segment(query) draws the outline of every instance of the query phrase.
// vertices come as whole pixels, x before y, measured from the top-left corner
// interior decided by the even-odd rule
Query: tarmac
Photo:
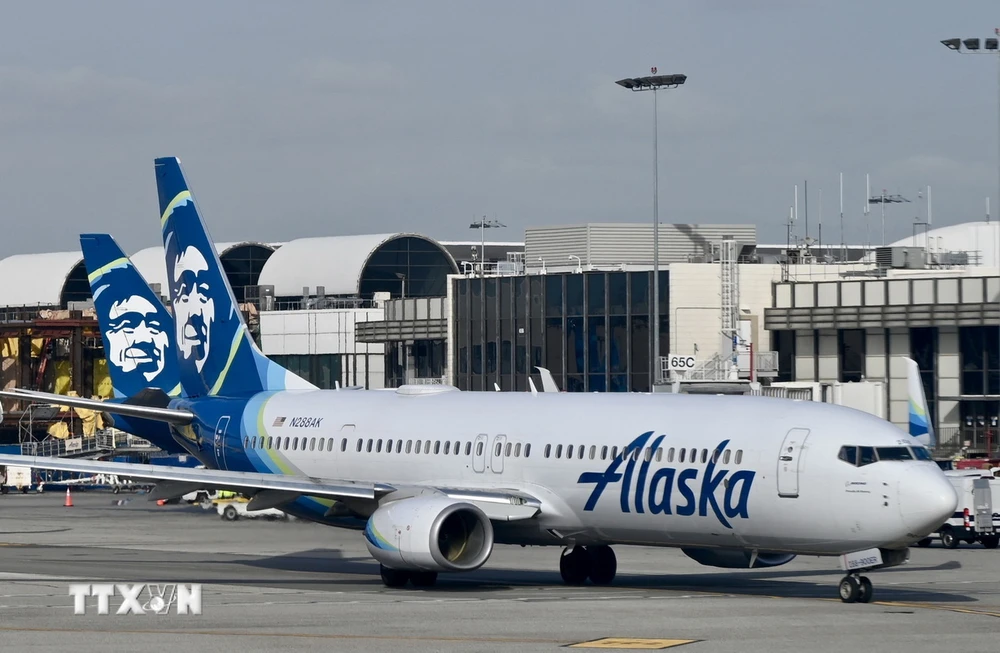
[[[229,523],[195,505],[158,506],[141,495],[74,492],[74,507],[63,507],[63,494],[0,495],[0,651],[211,651],[215,653],[266,651],[524,651],[657,649],[677,646],[686,653],[735,650],[745,653],[883,651],[997,650],[1000,639],[1000,552],[968,544],[956,550],[915,548],[906,566],[869,573],[875,587],[873,604],[842,604],[836,594],[841,573],[837,559],[801,557],[778,569],[724,570],[700,566],[676,550],[616,546],[620,572],[612,587],[566,587],[558,576],[558,548],[497,546],[488,564],[475,573],[441,576],[437,587],[428,590],[384,588],[360,534],[297,521],[241,520]],[[121,596],[110,598],[110,615],[98,614],[96,598],[87,598],[84,615],[75,614],[69,583],[202,583],[202,615],[182,615],[168,605],[167,614],[116,614]]]

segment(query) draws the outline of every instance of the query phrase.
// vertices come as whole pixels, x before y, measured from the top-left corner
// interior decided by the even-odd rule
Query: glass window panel
[[[632,316],[631,321],[631,371],[634,375],[649,374],[650,368],[650,339],[649,316]]]
[[[590,374],[588,377],[588,386],[587,391],[592,392],[607,392],[607,379],[605,374]]]
[[[596,273],[592,272],[585,275],[587,287],[587,311],[588,315],[604,315],[606,311],[605,277],[604,273]]]
[[[609,319],[609,326],[610,332],[608,356],[609,354],[609,368],[612,373],[624,373],[628,371],[628,357],[627,353],[628,341],[628,318],[624,316],[611,316]]]
[[[609,313],[613,315],[627,315],[628,299],[627,285],[628,283],[627,273],[623,272],[613,272],[608,274],[608,294]]]
[[[575,316],[584,314],[584,274],[571,274],[566,276],[566,314]]]
[[[649,298],[651,273],[647,272],[629,272],[630,298],[630,307],[632,315],[648,315],[650,311],[650,305]]]
[[[538,276],[531,276],[529,279],[529,295],[528,299],[529,307],[529,317],[543,317],[542,304],[542,277]]]
[[[558,317],[563,315],[563,275],[547,275],[545,278],[545,315],[549,317]]]
[[[567,374],[579,374],[585,371],[584,328],[583,317],[569,317],[566,321],[566,370]]]
[[[563,339],[562,318],[546,318],[545,323],[545,367],[551,371],[558,383],[563,374]]]
[[[588,358],[588,371],[592,374],[602,374],[607,370],[608,341],[604,316],[592,316],[587,318]]]

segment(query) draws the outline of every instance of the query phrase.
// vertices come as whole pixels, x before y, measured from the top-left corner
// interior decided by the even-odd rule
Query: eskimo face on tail
[[[206,255],[190,244],[175,257],[172,273],[172,282],[174,286],[174,300],[173,304],[176,329],[176,338],[180,351],[185,359],[193,359],[200,373],[209,355],[211,343],[211,332],[215,319],[215,302],[211,295],[219,290],[214,288]]]
[[[109,313],[105,334],[108,344],[107,361],[126,374],[137,371],[143,375],[147,382],[151,382],[164,370],[167,351],[170,345],[169,337],[161,311],[144,297],[137,295],[130,295],[112,303]]]

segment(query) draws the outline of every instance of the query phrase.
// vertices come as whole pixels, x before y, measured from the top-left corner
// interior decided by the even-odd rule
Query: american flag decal
[[[278,417],[274,420],[273,427],[282,427],[286,420],[286,417]]]

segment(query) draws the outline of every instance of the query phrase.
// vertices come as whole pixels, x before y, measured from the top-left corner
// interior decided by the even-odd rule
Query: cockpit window
[[[857,446],[843,446],[839,453],[838,458],[852,465],[857,466]]]
[[[914,455],[917,460],[930,461],[933,459],[929,451],[924,447],[913,447],[913,451]]]
[[[877,460],[875,454],[875,449],[872,447],[859,447],[859,466],[862,466],[875,463]]]
[[[912,460],[913,456],[908,448],[900,446],[901,447],[879,447],[877,450],[879,460],[884,461],[891,461]]]

